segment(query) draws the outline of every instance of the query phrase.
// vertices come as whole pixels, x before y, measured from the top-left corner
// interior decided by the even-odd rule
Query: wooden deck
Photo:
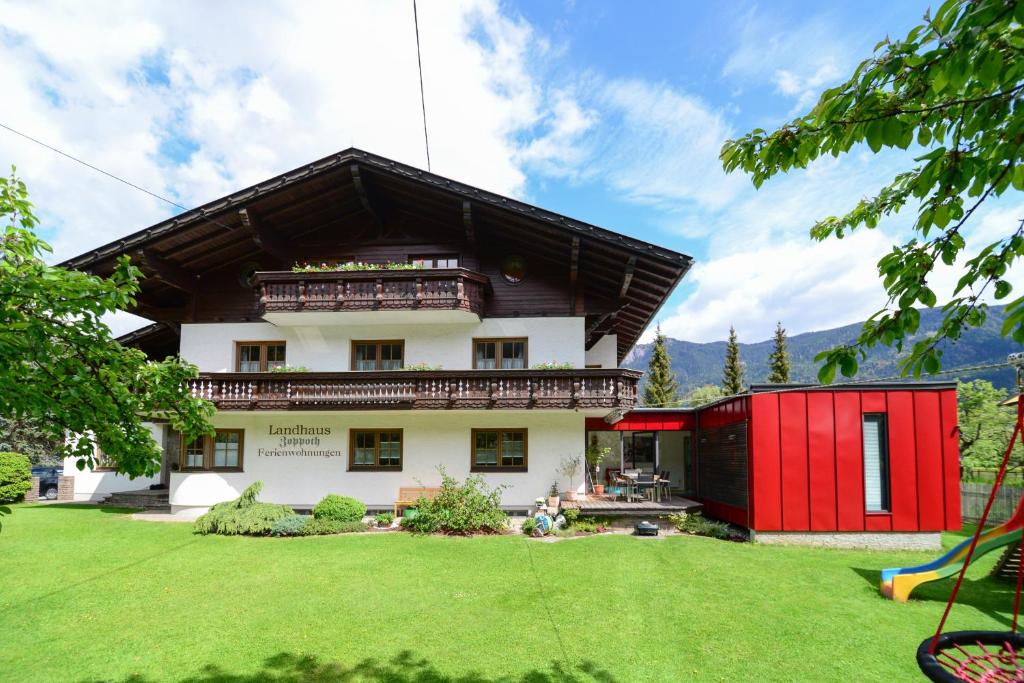
[[[660,502],[647,500],[639,500],[627,501],[621,497],[616,501],[607,496],[596,496],[590,495],[573,503],[564,501],[562,507],[576,505],[582,513],[631,515],[636,514],[666,514],[685,511],[694,511],[702,507],[702,503],[680,496],[673,496],[669,498],[663,498]]]

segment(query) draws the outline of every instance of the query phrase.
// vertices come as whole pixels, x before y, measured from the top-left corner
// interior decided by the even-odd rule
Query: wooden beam
[[[140,249],[135,251],[134,255],[142,270],[150,272],[152,276],[171,286],[194,295],[199,286],[199,276],[179,266],[168,261],[149,250]]]
[[[253,242],[263,251],[285,262],[292,260],[291,250],[283,238],[269,229],[265,224],[246,208],[242,208],[238,211],[243,228],[248,232]]]
[[[635,272],[637,258],[634,256],[630,256],[627,261],[619,294],[619,298],[624,298],[627,293]]]
[[[475,243],[475,232],[472,214],[472,204],[467,200],[462,202],[463,222],[467,242],[471,243]]]
[[[178,322],[191,320],[191,306],[181,306],[169,307],[157,306],[138,300],[136,300],[136,306],[127,311],[156,322]]]
[[[571,245],[569,270],[570,275],[571,316],[576,316],[578,293],[577,288],[578,284],[579,264],[580,240],[578,236],[573,236]]]
[[[368,212],[377,226],[380,233],[383,234],[383,221],[371,202],[369,193],[365,183],[360,174],[360,170],[358,164],[351,164],[350,170],[354,188],[364,209]]]

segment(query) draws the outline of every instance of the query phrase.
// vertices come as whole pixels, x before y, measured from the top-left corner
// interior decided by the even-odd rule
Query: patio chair
[[[629,489],[629,481],[619,474],[619,470],[611,470],[609,473],[609,483],[605,491],[607,495],[611,496],[613,500],[617,500],[621,496],[627,496]]]
[[[671,498],[671,479],[669,471],[662,471],[659,476],[658,485],[664,496],[669,499]]]
[[[655,476],[653,472],[642,472],[637,475],[636,484],[640,491],[639,497],[645,497],[649,499],[653,502],[656,497],[660,503],[660,492],[655,480]]]

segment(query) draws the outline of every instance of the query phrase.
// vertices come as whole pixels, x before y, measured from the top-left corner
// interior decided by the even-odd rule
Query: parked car
[[[40,481],[39,490],[40,496],[50,500],[56,500],[58,496],[58,479],[62,474],[62,467],[56,467],[38,466],[32,468],[32,476],[39,477]]]

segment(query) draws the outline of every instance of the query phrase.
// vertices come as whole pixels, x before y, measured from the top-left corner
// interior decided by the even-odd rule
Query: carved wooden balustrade
[[[257,272],[254,277],[261,315],[268,312],[322,311],[412,310],[462,310],[482,315],[486,298],[490,290],[490,282],[486,276],[463,268],[440,269],[307,272],[275,271]]]
[[[583,370],[493,370],[255,373],[205,373],[190,382],[193,395],[212,401],[219,410],[260,410],[459,409],[546,408],[560,409],[613,408],[630,409],[635,405],[640,372],[626,369],[587,369]]]

